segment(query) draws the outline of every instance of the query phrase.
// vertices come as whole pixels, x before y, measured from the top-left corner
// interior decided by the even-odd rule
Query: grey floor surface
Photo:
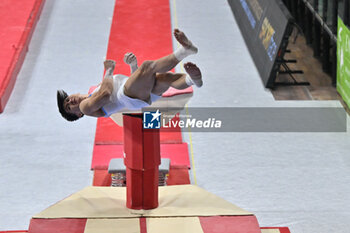
[[[350,147],[350,133],[191,133],[196,179],[198,185],[249,211],[255,213],[261,226],[288,226],[292,233],[308,233],[312,232],[325,233],[333,232],[342,233],[348,232],[350,227],[350,213],[348,208],[350,203],[349,189],[350,175],[350,158],[348,154]],[[195,89],[195,94],[188,107],[210,107],[220,106],[231,107],[294,107],[341,106],[337,101],[275,101],[271,93],[263,87],[262,83],[230,9],[226,1],[176,0],[176,13],[178,26],[188,33],[200,49],[198,56],[186,59],[196,62],[203,70],[205,85],[200,89]],[[186,140],[189,141],[189,133],[186,133]]]
[[[0,230],[27,230],[32,216],[65,197],[93,183],[90,169],[96,123],[96,119],[85,119],[69,125],[58,113],[56,101],[56,90],[60,88],[65,89],[68,93],[77,92],[85,93],[91,85],[100,82],[103,72],[103,61],[106,54],[112,16],[114,5],[114,0],[105,0],[102,5],[100,0],[59,0],[47,0],[30,44],[29,50],[10,99],[3,114],[0,114]]]
[[[31,216],[69,195],[91,184],[92,178],[90,167],[96,120],[87,118],[72,124],[63,121],[57,112],[55,92],[57,88],[64,88],[70,93],[75,91],[83,93],[93,84],[100,80],[103,70],[102,63],[106,51],[114,0],[101,1],[93,0],[62,1],[47,0],[41,17],[31,42],[30,49],[20,73],[14,90],[4,113],[0,117],[0,230],[27,229]],[[347,153],[350,149],[350,133],[184,133],[185,142],[193,142],[194,167],[191,180],[211,192],[245,209],[255,213],[261,226],[289,226],[292,233],[311,233],[348,232],[350,215],[349,208],[350,159]],[[264,88],[229,7],[226,1],[170,0],[173,26],[183,29],[200,49],[198,54],[185,60],[195,62],[201,68],[205,83],[201,89],[197,89],[188,107],[229,107],[340,106],[337,101],[296,101],[276,102],[269,91]]]

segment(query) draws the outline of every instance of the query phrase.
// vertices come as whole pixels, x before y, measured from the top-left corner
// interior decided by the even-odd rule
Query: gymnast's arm
[[[84,100],[80,103],[79,107],[82,113],[86,115],[93,116],[100,116],[102,111],[101,108],[105,105],[109,103],[110,103],[110,98],[113,92],[114,84],[113,79],[114,61],[108,60],[105,63],[106,73],[99,90],[93,94],[92,95],[91,97]]]

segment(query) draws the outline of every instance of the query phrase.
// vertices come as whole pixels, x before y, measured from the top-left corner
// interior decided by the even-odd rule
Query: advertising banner
[[[338,16],[338,21],[337,44],[337,90],[340,94],[347,105],[350,106],[350,31],[340,18]]]
[[[278,59],[283,59],[284,50],[287,45],[289,36],[292,28],[288,27],[292,17],[282,1],[278,0],[228,0],[236,20],[252,57],[261,77],[265,87],[272,87],[274,83],[279,67]]]

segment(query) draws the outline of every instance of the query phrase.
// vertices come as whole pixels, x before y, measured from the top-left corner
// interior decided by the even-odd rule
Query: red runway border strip
[[[87,220],[88,219],[31,219],[30,225],[29,228],[28,233],[80,233],[84,233]]]
[[[147,233],[147,222],[146,218],[140,218],[140,233]]]
[[[29,232],[24,230],[22,231],[0,231],[0,233],[24,233]]]
[[[17,75],[23,63],[33,31],[38,20],[45,1],[46,0],[30,0],[22,1],[2,0],[0,7],[0,49],[1,53],[0,58],[0,113],[4,111],[5,106],[10,96],[16,81]]]
[[[202,228],[204,233],[261,233],[258,222],[255,216],[214,216],[212,217],[199,217]]]

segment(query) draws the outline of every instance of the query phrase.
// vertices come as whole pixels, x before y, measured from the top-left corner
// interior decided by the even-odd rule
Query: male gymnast
[[[130,77],[119,74],[113,76],[113,72],[115,67],[115,62],[111,60],[105,60],[104,65],[106,71],[105,76],[102,82],[90,95],[86,94],[77,94],[69,95],[62,90],[57,90],[57,100],[59,111],[64,119],[70,121],[74,121],[79,119],[85,115],[95,117],[108,117],[114,113],[119,112],[125,109],[132,110],[137,110],[150,105],[159,98],[170,87],[181,90],[193,85],[201,87],[203,83],[200,69],[194,64],[190,62],[183,64],[187,74],[167,72],[172,69],[182,60],[186,57],[192,54],[196,54],[198,50],[181,30],[175,29],[174,34],[175,38],[182,46],[172,54],[153,61],[144,61],[140,67],[137,66],[137,61],[136,56],[132,53],[125,54],[124,58],[124,62],[130,65],[131,71]]]

